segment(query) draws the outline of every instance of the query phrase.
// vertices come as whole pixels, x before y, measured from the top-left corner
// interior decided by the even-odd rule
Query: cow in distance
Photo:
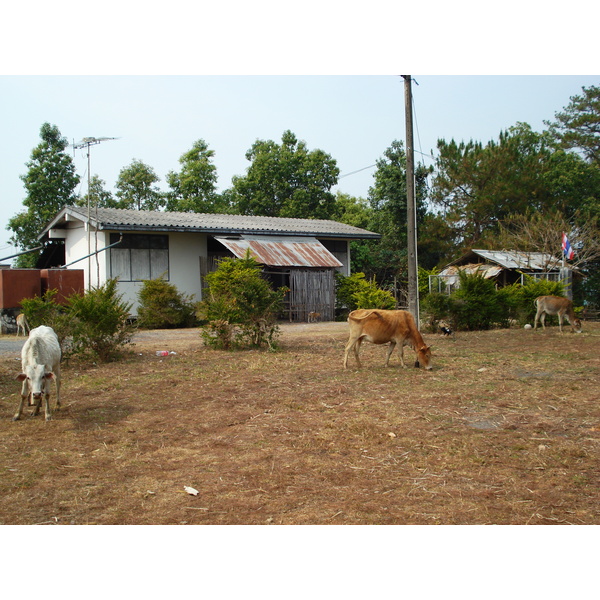
[[[572,301],[566,298],[557,296],[548,295],[546,296],[540,296],[535,299],[534,303],[536,307],[536,312],[534,324],[534,330],[537,329],[538,318],[541,322],[543,329],[545,329],[545,318],[546,314],[553,316],[558,316],[559,328],[560,333],[562,333],[562,325],[563,317],[565,317],[569,323],[573,332],[581,333],[582,329],[581,321],[575,315]]]

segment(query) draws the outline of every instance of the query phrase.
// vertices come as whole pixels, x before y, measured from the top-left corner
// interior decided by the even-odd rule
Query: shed
[[[458,272],[479,273],[486,279],[493,279],[498,287],[503,287],[517,282],[523,283],[526,275],[532,277],[569,283],[572,279],[573,270],[568,266],[563,269],[561,260],[555,256],[541,252],[528,252],[512,250],[495,250],[473,249],[456,260],[450,263],[437,274],[430,276],[429,283],[430,291],[440,291],[444,290],[449,293],[458,288],[459,282]]]

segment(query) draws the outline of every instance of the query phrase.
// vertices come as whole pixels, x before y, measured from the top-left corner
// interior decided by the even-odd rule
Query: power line
[[[353,175],[360,172],[371,168],[377,166],[376,164],[372,164],[372,165],[367,166],[352,172],[342,175],[341,175],[337,178],[339,179]]]

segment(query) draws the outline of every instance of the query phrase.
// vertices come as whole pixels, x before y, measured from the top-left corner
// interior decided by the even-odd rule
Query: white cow
[[[572,301],[566,298],[557,296],[541,296],[535,299],[536,313],[534,324],[534,329],[537,329],[538,320],[539,318],[545,330],[545,315],[558,316],[559,330],[562,334],[562,321],[564,315],[571,326],[572,331],[579,333],[582,331],[581,321],[575,315]]]
[[[17,376],[17,380],[22,381],[21,401],[12,421],[20,419],[26,398],[30,405],[34,405],[33,416],[37,416],[41,404],[42,396],[44,397],[45,421],[52,419],[49,405],[50,387],[50,381],[54,379],[56,386],[56,407],[60,407],[60,391],[61,381],[60,372],[61,350],[57,335],[52,328],[45,326],[40,326],[31,330],[30,334],[21,351],[22,363],[22,372]]]

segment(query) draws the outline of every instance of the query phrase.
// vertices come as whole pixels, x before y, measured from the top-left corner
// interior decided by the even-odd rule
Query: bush
[[[181,294],[174,285],[162,279],[155,279],[151,280],[145,280],[138,294],[140,304],[138,310],[138,324],[139,328],[151,329],[187,327],[192,327],[197,324],[195,313],[196,309],[192,301],[194,297]]]
[[[92,289],[84,294],[74,294],[67,299],[67,309],[72,322],[72,353],[106,362],[118,358],[124,345],[129,344],[136,327],[129,322],[129,313],[132,305],[124,302],[116,292],[117,279],[110,279],[101,287]]]
[[[336,308],[342,310],[346,316],[350,311],[360,308],[369,308],[392,309],[396,308],[396,302],[394,296],[389,291],[378,288],[374,277],[370,282],[365,279],[365,274],[359,272],[348,276],[344,276],[340,274],[336,274]]]
[[[71,324],[72,320],[64,307],[56,303],[54,299],[59,290],[54,289],[52,290],[47,290],[42,297],[24,298],[21,302],[22,311],[25,315],[31,329],[35,328],[41,325],[52,327],[55,332],[64,351],[64,342],[71,334]]]
[[[470,330],[489,329],[503,321],[502,307],[499,301],[494,282],[477,273],[471,274],[464,271],[459,271],[460,288],[450,297],[450,311],[454,328],[462,330]]]
[[[284,287],[274,291],[269,284],[261,275],[261,267],[248,253],[244,259],[226,258],[220,261],[217,270],[205,276],[208,286],[206,293],[206,299],[200,302],[197,317],[208,322],[203,328],[202,335],[204,340],[208,345],[223,349],[229,349],[246,346],[259,347],[267,345],[270,349],[274,348],[279,329],[276,323],[276,317],[283,307],[283,297],[288,290]]]
[[[340,273],[335,273],[336,285],[336,309],[347,314],[358,307],[354,295],[369,284],[365,280],[365,274],[361,272],[356,272],[349,276],[345,276]]]
[[[386,290],[380,289],[376,286],[374,278],[368,285],[354,294],[353,295],[357,308],[375,308],[391,310],[396,309],[396,302],[392,293]]]
[[[431,292],[424,297],[421,303],[424,312],[427,316],[428,328],[430,332],[437,332],[439,325],[441,321],[447,321],[452,327],[456,327],[451,314],[451,297],[447,294],[436,292]]]

